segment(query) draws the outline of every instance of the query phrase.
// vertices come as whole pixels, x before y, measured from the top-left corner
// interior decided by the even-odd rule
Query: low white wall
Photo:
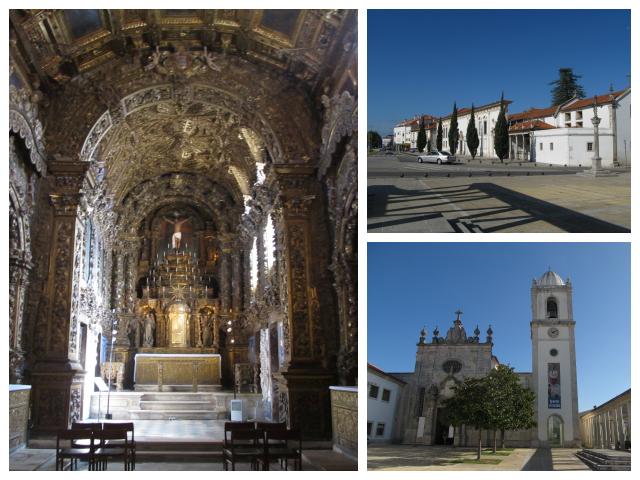
[[[593,128],[561,128],[557,129],[537,131],[535,134],[536,162],[560,165],[591,167],[594,151],[587,151],[587,143],[594,141]],[[613,136],[610,129],[600,130],[599,139],[599,152],[603,166],[613,167]],[[553,152],[549,147],[553,141]],[[541,151],[540,143],[544,144]]]

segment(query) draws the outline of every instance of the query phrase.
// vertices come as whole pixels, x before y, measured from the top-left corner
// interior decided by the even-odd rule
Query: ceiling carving
[[[10,20],[27,54],[37,67],[37,72],[43,82],[62,85],[77,75],[90,71],[115,59],[126,57],[134,59],[151,68],[189,70],[180,62],[173,62],[168,55],[181,50],[196,64],[200,63],[197,52],[238,55],[278,70],[308,84],[314,84],[336,51],[351,50],[355,44],[355,34],[344,38],[344,30],[351,29],[355,12],[347,10],[146,10],[53,10],[22,9],[10,11]],[[165,57],[163,62],[156,62],[160,57]]]
[[[89,162],[99,188],[110,198],[130,231],[144,209],[152,208],[152,202],[182,201],[187,197],[210,212],[223,209],[225,218],[232,213],[241,218],[244,198],[249,195],[256,180],[256,167],[265,163],[318,165],[321,152],[324,97],[339,91],[350,91],[357,99],[357,12],[352,10],[47,10],[10,10],[10,83],[17,89],[26,89],[39,107],[48,159]]]

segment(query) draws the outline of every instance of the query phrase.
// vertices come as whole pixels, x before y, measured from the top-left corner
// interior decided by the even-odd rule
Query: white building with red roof
[[[542,109],[535,108],[509,116],[510,159],[569,166],[591,166],[591,160],[594,155],[594,128],[591,120],[594,116],[594,105],[598,116],[601,120],[599,126],[599,155],[602,159],[602,166],[630,165],[631,157],[631,88],[583,99],[575,98],[560,105]]]

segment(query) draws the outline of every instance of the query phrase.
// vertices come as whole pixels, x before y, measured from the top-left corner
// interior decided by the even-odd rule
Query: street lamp
[[[110,397],[112,377],[113,361],[113,351],[116,337],[117,333],[116,326],[117,326],[116,321],[115,308],[112,312],[111,333],[111,343],[109,359],[109,370],[108,389],[107,412],[105,415],[105,420],[112,420],[112,415],[110,412]]]

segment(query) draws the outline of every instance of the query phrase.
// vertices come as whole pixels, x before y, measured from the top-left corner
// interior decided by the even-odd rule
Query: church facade
[[[332,438],[332,392],[357,383],[357,11],[348,10],[10,10],[9,192],[10,196],[9,381],[28,394],[29,436],[46,435],[93,416],[97,378],[111,386],[111,406],[121,418],[146,418],[144,394],[179,392],[206,394],[205,406],[216,405],[216,419],[229,418],[229,399],[237,393],[258,409],[253,416],[298,427],[305,438],[328,440]]]
[[[550,270],[533,281],[531,291],[532,316],[531,320],[532,372],[518,372],[522,385],[535,393],[536,399],[535,407],[537,427],[526,431],[505,432],[505,445],[513,447],[572,447],[580,445],[580,434],[577,395],[575,341],[571,283]],[[462,312],[458,311],[451,327],[443,334],[436,328],[429,342],[426,330],[422,330],[417,347],[415,370],[410,373],[390,373],[406,383],[402,395],[399,417],[394,442],[429,445],[446,444],[473,446],[477,444],[479,432],[463,425],[455,428],[443,421],[443,402],[452,395],[452,388],[467,378],[482,378],[500,363],[493,353],[493,331],[490,324],[483,337],[478,326],[468,333],[461,319]],[[491,443],[493,432],[482,432],[484,443]]]

